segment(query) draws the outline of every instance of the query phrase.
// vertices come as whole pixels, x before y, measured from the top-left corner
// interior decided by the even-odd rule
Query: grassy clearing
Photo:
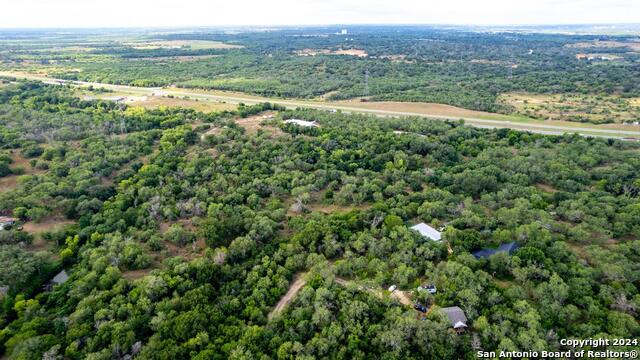
[[[74,224],[74,221],[72,221],[60,216],[53,216],[44,219],[38,222],[30,221],[24,223],[22,230],[34,236],[33,243],[28,246],[28,250],[33,251],[53,251],[55,248],[55,244],[48,242],[42,237],[42,233],[60,229],[66,225]]]
[[[617,96],[572,94],[556,94],[542,95],[522,93],[509,93],[500,96],[500,101],[515,108],[518,114],[540,120],[553,120],[577,122],[586,122],[595,124],[632,122],[640,119],[640,99],[635,98],[627,99]]]
[[[194,50],[219,49],[234,49],[241,48],[244,46],[223,43],[218,41],[196,40],[155,40],[151,41],[138,41],[123,44],[138,50],[168,49],[188,48]]]
[[[535,185],[537,188],[545,192],[550,193],[554,193],[558,192],[558,190],[552,186],[547,184],[541,183],[539,183]]]
[[[164,62],[190,62],[203,60],[215,58],[221,55],[186,55],[184,56],[167,56],[149,57],[145,57],[130,59],[133,61],[143,61]]]
[[[306,56],[329,55],[343,55],[361,57],[368,57],[368,53],[366,51],[359,49],[340,49],[336,50],[324,49],[305,49],[294,52],[297,56]]]
[[[122,277],[129,280],[136,280],[142,278],[150,273],[153,269],[149,268],[147,269],[146,269],[126,271],[122,273]]]
[[[310,210],[314,212],[321,212],[326,214],[339,213],[350,212],[356,210],[365,210],[371,208],[372,204],[366,204],[345,206],[341,205],[334,204],[312,203],[307,205]]]
[[[514,285],[513,281],[506,280],[494,279],[495,285],[502,289],[507,289]]]
[[[399,112],[426,113],[437,116],[458,117],[488,118],[498,120],[512,121],[517,119],[512,116],[491,113],[466,109],[448,105],[433,103],[403,102],[370,102],[350,101],[346,101],[330,102],[330,103],[342,106],[346,106],[356,108],[378,110]]]
[[[246,130],[248,134],[252,135],[256,134],[258,130],[262,130],[267,132],[275,136],[282,136],[286,135],[280,128],[273,126],[263,124],[263,122],[270,119],[274,116],[274,112],[266,112],[259,115],[251,117],[236,120],[236,123],[242,127]]]
[[[33,235],[36,235],[45,232],[50,231],[61,228],[65,225],[73,224],[74,222],[61,217],[54,216],[52,217],[46,218],[38,222],[31,221],[27,222],[23,225],[23,230]]]
[[[248,86],[263,89],[280,86],[281,84],[278,80],[268,79],[237,78],[225,78],[223,79],[195,79],[182,82],[177,84],[179,87],[190,88],[215,89],[228,90],[240,87],[240,88]]]
[[[579,49],[604,48],[626,48],[633,51],[640,51],[640,42],[636,39],[629,41],[601,41],[597,40],[585,42],[580,42],[572,44],[566,45],[566,47],[574,48]]]
[[[16,188],[17,187],[20,176],[35,174],[40,174],[46,171],[33,168],[30,164],[28,159],[21,157],[18,153],[14,151],[9,154],[13,162],[9,165],[12,170],[19,168],[23,169],[23,173],[19,175],[14,174],[2,177],[0,177],[0,191],[8,191]]]
[[[151,96],[149,97],[139,98],[127,103],[128,105],[142,107],[148,109],[163,107],[178,107],[191,108],[198,111],[207,112],[229,110],[234,110],[237,106],[231,104],[212,101],[206,101],[195,99],[176,98],[176,97],[171,98],[167,97]]]

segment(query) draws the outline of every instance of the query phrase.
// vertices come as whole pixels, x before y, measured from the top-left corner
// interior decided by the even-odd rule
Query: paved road
[[[195,92],[186,89],[151,87],[138,87],[123,85],[54,79],[41,76],[0,71],[0,76],[9,76],[42,81],[49,84],[71,84],[79,86],[88,86],[101,87],[116,91],[142,95],[150,95],[161,96],[170,95],[183,97],[188,96],[195,99],[214,101],[224,101],[230,103],[237,103],[254,104],[269,101],[291,108],[303,107],[333,111],[339,110],[346,113],[363,113],[385,117],[412,116],[443,120],[464,120],[466,124],[481,128],[507,128],[545,134],[558,135],[568,132],[587,136],[611,138],[640,139],[640,131],[607,129],[591,127],[576,123],[576,127],[549,125],[537,122],[516,122],[500,120],[483,119],[470,117],[455,117],[424,113],[393,111],[378,109],[367,109],[347,106],[331,103],[297,100],[277,99],[231,93],[225,94],[215,94]]]

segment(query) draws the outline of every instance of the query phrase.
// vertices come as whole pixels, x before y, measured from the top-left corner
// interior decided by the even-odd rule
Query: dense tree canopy
[[[301,109],[288,111],[268,103],[220,113],[201,113],[185,109],[144,110],[101,101],[79,101],[69,88],[22,82],[0,89],[1,148],[10,171],[14,169],[11,158],[29,162],[15,185],[0,195],[0,210],[30,223],[61,216],[72,224],[39,235],[51,245],[49,254],[31,251],[28,238],[0,237],[0,284],[8,287],[1,318],[0,344],[7,355],[14,359],[67,358],[112,359],[129,355],[139,358],[245,359],[250,358],[384,358],[388,359],[475,358],[475,350],[560,350],[560,338],[637,337],[640,333],[638,322],[640,260],[639,145],[629,142],[571,136],[546,136],[514,131],[470,128],[459,122],[430,121],[416,118],[381,118]],[[392,283],[418,301],[430,300],[435,310],[424,316],[384,292]],[[439,307],[461,306],[470,322],[466,332],[456,335]],[[419,221],[445,228],[442,242],[433,242],[408,228]],[[501,252],[487,259],[476,259],[471,252],[513,241],[521,247],[510,256]],[[281,313],[271,313],[296,277],[306,282]],[[72,278],[50,291],[40,291],[41,286],[64,265]],[[235,120],[267,111],[276,115],[265,119],[254,133]],[[425,282],[437,284],[438,293],[424,300],[413,289]],[[282,122],[290,118],[315,120],[320,126],[310,129]],[[44,274],[34,285],[33,274]]]

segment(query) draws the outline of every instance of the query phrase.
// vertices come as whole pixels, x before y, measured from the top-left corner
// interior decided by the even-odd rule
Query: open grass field
[[[238,119],[236,121],[237,124],[241,126],[246,130],[248,134],[256,134],[260,130],[266,131],[272,135],[277,136],[284,136],[285,134],[281,129],[277,127],[264,124],[265,121],[269,119],[274,115],[269,112],[259,115],[246,118]]]
[[[15,189],[18,183],[18,176],[16,175],[8,175],[10,176],[1,177],[0,180],[0,192],[11,191],[9,190]]]
[[[130,102],[126,102],[129,106],[137,106],[149,109],[161,107],[177,107],[192,108],[199,111],[206,112],[229,110],[233,110],[237,107],[236,105],[220,102],[208,101],[204,101],[192,99],[179,98],[175,97],[171,98],[166,96],[151,96],[147,97],[139,97]]]
[[[640,98],[623,98],[618,96],[573,94],[547,94],[508,93],[500,96],[500,101],[515,108],[517,113],[521,115],[541,120],[558,120],[580,122],[587,122],[596,124],[609,123],[619,123],[632,122],[640,120]]]
[[[214,49],[230,49],[243,48],[239,45],[229,44],[217,41],[197,40],[152,40],[148,41],[137,41],[123,44],[138,50],[167,49],[189,48],[193,50]]]
[[[221,56],[219,55],[184,55],[182,56],[168,56],[148,57],[144,57],[132,59],[134,61],[144,61],[165,62],[169,63],[174,62],[178,63],[187,62],[191,62],[203,60],[211,59]]]
[[[23,230],[33,235],[37,235],[43,232],[50,231],[61,228],[62,226],[75,223],[74,221],[68,220],[62,217],[52,217],[41,220],[40,222],[31,221],[26,222],[23,226]]]
[[[0,191],[8,191],[14,189],[18,184],[20,176],[34,174],[40,174],[46,172],[43,170],[35,169],[29,164],[29,160],[22,157],[15,151],[9,154],[13,162],[9,165],[12,170],[19,168],[23,169],[23,174],[17,175],[16,174],[0,177]]]
[[[296,51],[295,54],[299,56],[306,56],[329,55],[344,55],[360,57],[368,57],[368,53],[366,51],[359,49],[340,49],[336,50],[324,49],[312,49],[304,49]]]
[[[603,48],[627,48],[632,51],[636,52],[640,52],[640,38],[636,38],[628,41],[597,41],[599,40],[584,42],[580,42],[572,44],[567,45],[567,47],[580,49]]]
[[[348,101],[344,101],[330,102],[338,105],[366,109],[378,109],[386,111],[425,113],[433,114],[437,116],[458,117],[490,117],[494,119],[515,120],[510,116],[472,110],[462,108],[448,105],[433,103],[409,102],[372,102]]]

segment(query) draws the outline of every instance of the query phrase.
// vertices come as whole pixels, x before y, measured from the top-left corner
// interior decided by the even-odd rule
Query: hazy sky
[[[78,0],[0,0],[0,27],[111,27],[273,25],[386,23],[405,24],[565,24],[588,23],[640,23],[640,0],[326,0],[322,1],[306,0]]]

